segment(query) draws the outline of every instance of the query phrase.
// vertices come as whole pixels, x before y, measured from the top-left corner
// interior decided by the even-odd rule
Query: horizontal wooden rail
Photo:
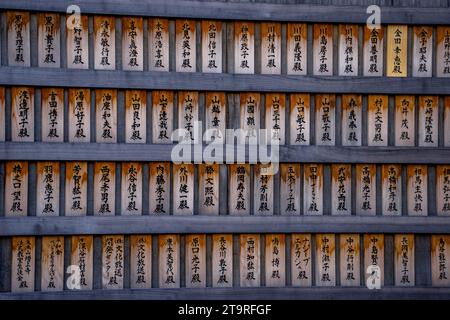
[[[190,233],[423,233],[446,234],[450,233],[450,218],[432,216],[424,217],[348,216],[297,216],[293,217],[281,216],[247,216],[243,217],[229,216],[124,216],[102,217],[94,216],[72,217],[0,217],[0,236],[53,235],[96,234],[145,234]]]
[[[144,162],[161,161],[172,161],[171,155],[174,145],[150,144],[130,144],[120,143],[112,144],[90,143],[63,143],[23,142],[1,142],[0,147],[0,160],[47,161],[140,161]],[[327,146],[295,146],[285,145],[279,147],[279,162],[329,163],[381,163],[420,164],[424,163],[431,164],[450,164],[450,148],[408,147],[369,147],[365,146],[357,147]],[[243,153],[246,147],[237,145],[233,147],[233,154]],[[200,153],[194,150],[193,158]],[[248,162],[248,149],[245,156]]]
[[[264,92],[295,92],[318,93],[405,94],[419,94],[423,95],[440,94],[445,95],[450,94],[450,80],[446,78],[421,78],[351,77],[335,76],[331,77],[248,74],[230,74],[158,72],[142,71],[143,72],[114,70],[115,71],[62,69],[27,67],[10,67],[2,66],[0,70],[0,85],[17,86],[76,87],[130,89],[179,90],[212,91],[241,92],[249,91]]]
[[[79,6],[82,14],[100,14],[160,17],[209,19],[238,20],[285,21],[347,23],[365,23],[369,16],[366,12],[367,6],[345,6],[298,4],[292,5],[268,4],[192,1],[158,0],[141,0],[138,5],[132,0],[52,0],[40,1],[18,0],[1,0],[0,9],[57,12],[65,13],[69,5],[75,4]],[[381,7],[381,17],[382,23],[391,24],[428,24],[432,25],[443,24],[448,24],[450,17],[450,12],[442,8],[421,8]]]
[[[306,288],[293,287],[273,288],[264,287],[252,288],[239,288],[193,288],[161,289],[157,288],[137,290],[128,289],[116,290],[99,290],[85,291],[69,290],[57,292],[43,292],[21,293],[0,292],[0,299],[5,300],[19,300],[23,299],[28,300],[47,300],[60,299],[93,300],[114,299],[121,300],[134,299],[145,300],[149,299],[162,300],[171,300],[175,299],[188,300],[297,300],[326,300],[355,299],[368,300],[391,299],[412,300],[416,299],[435,300],[448,300],[450,296],[450,288],[412,287],[413,288],[385,287],[378,290],[370,290],[366,288],[343,287],[323,288],[318,287]]]

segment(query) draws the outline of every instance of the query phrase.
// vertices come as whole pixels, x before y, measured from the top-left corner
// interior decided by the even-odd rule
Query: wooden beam
[[[242,217],[221,215],[223,216],[125,216],[103,217],[94,216],[72,217],[0,217],[0,236],[56,235],[89,234],[153,234],[176,233],[217,233],[219,229],[221,233],[344,233],[427,233],[446,234],[450,233],[450,220],[445,217],[430,216],[426,217],[353,216],[250,216]]]
[[[25,68],[2,66],[0,70],[0,85],[17,86],[73,87],[77,88],[81,87],[119,89],[181,90],[206,91],[215,91],[238,92],[251,91],[255,92],[330,93],[405,94],[438,95],[450,94],[450,87],[447,79],[443,78],[393,77],[353,77],[335,76],[331,77],[319,76],[299,76],[248,74],[236,74],[224,73],[220,74],[206,73],[155,72],[145,71],[139,72],[115,70],[91,70],[42,68],[30,67]]]
[[[249,3],[211,2],[198,1],[150,0],[141,1],[137,7],[132,0],[79,0],[75,2],[70,0],[52,0],[40,1],[18,0],[1,0],[0,9],[37,11],[65,13],[69,5],[74,4],[79,6],[82,14],[101,14],[181,18],[215,19],[228,20],[246,20],[308,22],[353,23],[365,23],[369,16],[366,12],[367,6],[349,6],[296,4],[286,5],[259,3]],[[450,18],[450,11],[439,8],[388,7],[384,5],[381,9],[382,24],[427,24],[432,25],[447,24]]]

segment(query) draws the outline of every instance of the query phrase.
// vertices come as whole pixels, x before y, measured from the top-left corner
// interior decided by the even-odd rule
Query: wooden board
[[[173,127],[174,99],[174,95],[172,91],[152,91],[152,117],[153,121],[152,126],[152,143],[156,144],[161,143],[167,144],[168,143],[172,143],[171,139]]]
[[[96,143],[117,143],[117,90],[95,90],[96,102]]]
[[[351,164],[333,164],[331,167],[331,173],[332,181],[331,188],[332,192],[331,199],[331,215],[351,215],[352,210],[351,205],[352,201],[351,186],[352,177],[351,176],[351,170],[352,172]]]
[[[449,271],[450,267],[450,235],[431,235],[431,277],[433,286],[446,287],[450,287],[450,275]]]
[[[323,165],[319,164],[304,164],[304,196],[303,201],[304,205],[303,212],[304,215],[323,215]]]
[[[93,286],[93,236],[71,236],[71,265],[75,265],[75,269],[72,269],[72,273],[67,280],[68,286],[76,288],[83,290],[92,290]]]
[[[150,71],[169,71],[169,19],[164,19],[156,18],[154,19],[149,19],[148,24],[149,33],[148,42],[149,50],[148,48],[149,56],[149,67]]]
[[[437,37],[436,38],[436,73],[437,77],[450,77],[450,26],[438,26],[436,32]]]
[[[41,138],[43,142],[63,142],[64,140],[64,89],[60,88],[41,88]]]
[[[254,22],[234,22],[234,73],[239,74],[255,74],[255,26]]]
[[[290,144],[301,145],[310,145],[310,126],[311,122],[310,113],[311,112],[310,105],[310,94],[290,94]]]
[[[359,29],[358,25],[348,24],[340,24],[339,27],[339,76],[358,76],[358,45]]]
[[[206,109],[205,114],[206,130],[210,130],[206,136],[217,142],[221,142],[225,143],[226,137],[226,117],[227,113],[226,96],[225,92],[207,92],[205,99]]]
[[[260,27],[261,33],[261,44],[260,48],[261,52],[261,74],[281,74],[281,24],[272,22],[263,22]]]
[[[250,215],[250,164],[232,164],[228,166],[229,172],[228,178],[229,184],[228,209],[230,215]]]
[[[12,237],[11,252],[12,250],[11,273],[11,292],[33,292],[35,288],[35,237]]]
[[[429,26],[413,26],[413,53],[412,72],[414,77],[432,77],[432,61],[433,39],[433,28]]]
[[[274,189],[273,174],[267,172],[271,169],[271,165],[255,164],[254,167],[254,215],[274,215]]]
[[[211,73],[222,73],[222,22],[218,21],[204,20],[202,22],[201,31],[202,35],[201,39],[202,47],[202,72]]]
[[[247,138],[249,140],[248,143],[256,143],[256,138],[258,137],[260,126],[260,101],[261,97],[259,93],[240,93],[240,127],[243,131],[243,136],[240,142],[242,144],[246,143]]]
[[[342,111],[341,115],[342,133],[342,146],[362,146],[362,95],[342,95]]]
[[[384,31],[383,27],[370,29],[364,26],[364,33],[363,54],[364,58],[363,65],[363,76],[383,76],[384,46]]]
[[[176,72],[196,72],[196,22],[193,20],[176,20],[176,59]]]
[[[371,286],[376,287],[379,280],[380,286],[384,286],[384,234],[364,234],[364,262],[365,284]]]
[[[194,165],[190,164],[173,164],[173,199],[172,210],[174,215],[193,215],[194,209]]]
[[[335,108],[336,98],[334,94],[326,94],[322,95],[316,95],[315,98],[316,127],[316,145],[335,145],[335,127],[336,123],[335,118]]]
[[[36,198],[36,216],[59,216],[60,212],[59,208],[60,180],[60,167],[59,162],[37,162],[37,175]]]
[[[333,75],[333,25],[329,24],[314,24],[313,27],[313,75]]]
[[[437,202],[436,205],[437,215],[450,215],[450,166],[446,165],[440,165],[436,167],[436,198]]]
[[[158,235],[159,261],[159,288],[180,288],[180,235],[172,235]]]
[[[414,234],[396,234],[394,237],[394,255],[395,285],[405,287],[411,287],[415,285],[415,258],[414,251],[415,253],[414,242]]]
[[[66,41],[67,49],[67,68],[72,69],[89,69],[89,60],[88,47],[89,43],[88,38],[88,15],[67,15]]]
[[[402,203],[401,198],[402,193],[401,170],[401,165],[382,165],[382,214],[385,215],[402,216]]]
[[[126,133],[125,142],[128,143],[146,143],[147,127],[146,119],[147,115],[147,107],[146,105],[147,95],[146,91],[140,90],[125,90],[125,135]]]
[[[170,215],[170,193],[171,195],[170,186],[171,181],[170,176],[170,162],[153,162],[149,164],[149,211],[150,215],[155,214],[161,214]]]
[[[395,96],[395,146],[414,146],[415,144],[415,96]]]
[[[387,68],[386,73],[388,77],[407,77],[407,59],[408,37],[408,29],[407,25],[388,25],[387,30]]]
[[[34,116],[35,112],[34,101],[34,88],[28,87],[12,87],[11,90],[12,102],[11,119],[12,123],[11,128],[12,133],[11,136],[11,140],[15,142],[34,142]]]
[[[121,17],[122,29],[122,66],[123,70],[130,71],[143,71],[143,53],[144,55],[143,46],[143,17]]]
[[[15,66],[30,67],[30,16],[29,12],[11,11],[6,12],[7,26],[7,30],[8,66]]]
[[[122,163],[121,172],[122,177],[121,180],[121,190],[122,194],[121,203],[121,215],[142,215],[142,205],[143,193],[142,195],[143,182],[142,163],[127,163]]]
[[[60,33],[60,15],[52,13],[38,13],[38,66],[48,68],[59,68],[61,64],[61,56]]]
[[[372,164],[356,164],[356,207],[355,209],[356,215],[376,215],[376,165]]]
[[[308,30],[307,24],[291,23],[287,23],[287,58],[286,56],[287,63],[287,74],[298,75],[307,75],[307,34]]]
[[[336,286],[336,258],[335,251],[336,253],[335,234],[316,234],[316,266],[315,264],[316,271],[315,284],[320,287],[329,286]]]
[[[266,109],[265,118],[265,127],[268,131],[268,144],[274,144],[285,145],[285,130],[286,126],[285,115],[285,107],[286,103],[285,98],[285,94],[275,93],[267,93],[265,97],[265,105]]]
[[[94,173],[94,215],[102,215],[115,216],[115,172],[116,167],[114,162],[95,162]]]
[[[427,165],[407,165],[407,201],[408,215],[413,216],[428,216],[428,182]]]
[[[65,169],[65,216],[85,216],[87,213],[87,189],[88,179],[87,162],[66,162]]]
[[[340,282],[341,286],[360,286],[360,236],[357,234],[339,234],[340,244]]]
[[[446,96],[444,99],[444,146],[446,147],[450,147],[450,96]]]
[[[260,234],[240,234],[240,260],[239,258],[240,265],[240,287],[259,287],[261,274],[260,267],[261,260],[260,255]]]
[[[230,234],[214,234],[212,237],[212,287],[233,287],[233,236]]]
[[[312,257],[311,253],[312,249],[311,236],[310,234],[291,234],[291,276],[292,286],[303,286],[310,287],[312,284]]]
[[[102,237],[102,289],[123,289],[124,269],[124,235],[107,235]]]
[[[144,289],[151,288],[152,284],[152,239],[151,235],[131,235],[130,238],[130,264],[131,268],[130,275],[130,287],[134,289]]]
[[[368,120],[367,124],[368,136],[368,146],[387,146],[388,144],[388,96],[384,95],[368,95]]]
[[[206,234],[201,235],[186,235],[185,242],[186,245],[185,250],[186,261],[185,265],[186,269],[186,288],[199,288],[206,287]]]
[[[439,113],[438,109],[439,104],[439,100],[438,96],[419,96],[419,115],[418,113],[419,123],[418,127],[419,133],[419,147],[438,147],[438,121]]]
[[[6,129],[5,127],[6,123],[5,118],[5,89],[4,87],[0,87],[0,142],[6,141],[5,140]]]
[[[199,113],[199,99],[198,92],[194,92],[180,91],[178,94],[178,128],[184,129],[184,133],[181,139],[185,143],[193,143],[195,138],[194,131],[195,122],[198,121]]]
[[[5,216],[27,216],[28,212],[28,162],[23,162],[16,161],[12,162],[6,162],[5,171],[6,169],[5,182]]]
[[[285,234],[265,234],[265,287],[284,287],[286,284],[286,273],[285,240]]]
[[[62,291],[64,286],[64,236],[53,236],[51,237],[42,237],[41,266],[41,291],[45,292],[54,291]]]
[[[94,69],[103,70],[115,70],[116,66],[115,38],[115,34],[116,30],[115,25],[115,18],[112,16],[94,16]]]
[[[203,215],[219,215],[219,201],[220,197],[219,182],[219,164],[202,164],[198,166],[199,200],[199,213]]]
[[[296,163],[292,163],[288,164],[281,164],[280,179],[281,184],[280,189],[280,211],[282,215],[300,215],[301,210],[300,205],[300,193],[301,177],[300,164]]]
[[[76,89],[70,88],[68,92],[69,98],[69,119],[68,123],[69,129],[69,142],[73,143],[76,142],[89,142],[91,133],[90,126],[90,113],[91,97],[89,89]]]

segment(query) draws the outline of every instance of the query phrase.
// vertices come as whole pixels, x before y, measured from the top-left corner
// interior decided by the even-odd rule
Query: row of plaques
[[[211,251],[207,252],[207,239],[205,234],[191,234],[184,236],[184,263],[181,263],[182,244],[180,235],[158,235],[155,246],[151,235],[129,235],[129,266],[124,260],[126,245],[123,235],[106,235],[101,237],[102,289],[122,289],[124,285],[125,270],[129,268],[130,288],[152,288],[152,263],[157,269],[157,288],[177,288],[181,286],[181,273],[185,271],[184,286],[188,288],[206,287],[207,272],[212,273],[211,287],[237,287],[233,274],[239,272],[238,282],[240,287],[256,287],[264,285],[268,287],[299,286],[361,286],[362,282],[372,289],[384,285],[385,261],[385,240],[383,234],[290,234],[290,243],[286,243],[286,234],[242,234],[238,236],[239,245],[234,246],[232,234],[215,234],[211,236]],[[93,235],[65,237],[57,236],[45,236],[41,238],[41,291],[80,290],[91,290],[93,286],[93,264],[94,254]],[[12,237],[11,291],[16,292],[35,291],[36,237]],[[415,286],[415,237],[411,234],[395,234],[394,239],[394,281],[396,286]],[[431,235],[431,277],[433,286],[450,286],[450,235]],[[70,238],[70,265],[64,269],[65,244]],[[239,264],[233,261],[233,250],[238,250]],[[285,272],[289,267],[291,276],[289,283]],[[207,268],[207,256],[212,264]],[[155,264],[151,259],[158,259]]]
[[[363,123],[366,119],[367,146],[388,146],[389,126],[395,126],[395,146],[411,146],[438,147],[439,129],[444,132],[444,146],[450,146],[450,95],[443,98],[444,120],[440,129],[440,98],[436,96],[395,96],[395,106],[390,105],[388,95],[367,95],[367,117],[363,111],[363,96],[350,94],[340,96],[340,106],[336,94],[317,94],[312,97],[310,94],[254,93],[239,93],[239,101],[234,101],[239,107],[239,114],[235,114],[239,120],[240,134],[233,131],[229,134],[226,126],[228,98],[224,92],[207,92],[204,99],[205,139],[217,139],[222,142],[231,141],[237,136],[240,143],[262,138],[260,129],[266,128],[265,141],[269,143],[300,145],[308,145],[312,143],[312,123],[315,124],[315,145],[336,145],[336,123],[341,123],[341,143],[345,146],[362,146]],[[68,106],[65,105],[65,90],[61,88],[41,88],[39,105],[41,117],[41,140],[45,142],[64,142],[64,117],[67,112],[68,142],[91,142],[91,117],[95,117],[95,141],[102,143],[116,143],[118,139],[118,120],[121,116],[118,111],[118,90],[66,89]],[[147,143],[147,117],[151,120],[151,128],[152,143],[166,144],[175,141],[199,142],[198,132],[203,132],[199,122],[200,92],[151,91],[147,100],[147,91],[139,90],[124,90],[125,143]],[[31,87],[11,87],[11,141],[35,141],[35,89]],[[6,109],[5,88],[0,87],[0,141],[5,141],[5,113]],[[176,101],[177,125],[185,134],[171,136],[174,132],[174,110]],[[394,124],[389,124],[389,111],[392,107],[394,115]],[[91,109],[91,93],[95,93],[95,107]],[[151,106],[151,112],[147,116],[147,105]],[[291,138],[286,142],[287,132]],[[340,110],[340,119],[336,118]]]
[[[211,215],[223,214],[219,208],[219,203],[228,194],[228,215],[274,215],[274,198],[279,197],[280,213],[284,215],[324,215],[324,185],[329,185],[324,177],[325,164],[280,164],[279,172],[273,175],[269,165],[235,164],[231,165],[205,164],[201,165],[160,163],[151,162],[148,166],[148,197],[150,214],[190,215],[194,214]],[[405,212],[412,216],[425,216],[431,214],[429,208],[428,165],[381,165],[381,186],[377,181],[377,166],[373,164],[342,164],[331,164],[331,215],[350,215],[354,212],[358,215],[377,215],[377,192],[381,194],[381,215],[401,216]],[[87,214],[88,192],[88,164],[84,162],[66,162],[64,168],[65,178],[61,173],[60,162],[37,162],[36,199],[36,216],[60,216],[60,205],[65,205],[65,216],[82,216]],[[93,215],[116,215],[116,199],[120,199],[120,214],[125,215],[143,215],[143,197],[144,163],[132,163],[96,162],[93,166]],[[5,216],[22,216],[31,215],[28,211],[29,185],[28,162],[6,162],[5,187]],[[450,215],[450,165],[438,165],[435,170],[436,180],[436,215]],[[60,204],[60,182],[65,182],[64,203]],[[227,175],[227,190],[221,190],[220,176]],[[198,212],[194,211],[194,201],[198,201]],[[402,198],[406,194],[406,209]],[[198,193],[198,200],[194,199],[194,193]],[[352,196],[356,204],[352,205]]]
[[[436,76],[441,77],[450,77],[450,26],[437,26],[435,33],[432,26],[412,26],[409,31],[412,35],[412,51],[408,54],[408,25],[389,25],[374,29],[354,24],[313,24],[308,32],[308,25],[304,23],[289,23],[285,26],[275,22],[242,22],[201,21],[178,19],[172,27],[168,19],[153,18],[145,20],[141,17],[120,17],[121,38],[116,38],[116,19],[112,16],[93,16],[93,30],[89,30],[88,15],[69,15],[65,17],[51,13],[39,13],[37,18],[38,24],[38,66],[43,67],[61,67],[61,26],[66,29],[67,68],[89,69],[89,33],[92,33],[94,68],[102,70],[116,70],[116,40],[121,44],[121,62],[123,70],[144,70],[143,54],[148,55],[149,69],[153,71],[169,71],[170,29],[175,28],[175,71],[180,72],[195,72],[197,64],[197,35],[200,43],[201,72],[223,73],[223,43],[226,38],[227,28],[231,28],[234,63],[234,73],[255,74],[255,44],[259,41],[260,69],[262,74],[280,74],[282,69],[282,29],[286,34],[286,45],[285,54],[287,74],[306,75],[308,58],[313,60],[312,75],[333,75],[334,62],[340,76],[377,76],[404,77],[408,75],[408,59],[412,59],[412,77],[431,77],[433,73],[433,56],[436,61]],[[30,66],[30,13],[9,11],[5,15],[7,20],[8,62],[9,66]],[[148,34],[148,48],[144,48],[144,28]],[[309,38],[312,42],[312,48],[308,54]],[[254,36],[258,27],[261,36]],[[338,52],[333,54],[334,41]],[[335,56],[340,57],[333,62]],[[363,61],[359,62],[360,55]]]

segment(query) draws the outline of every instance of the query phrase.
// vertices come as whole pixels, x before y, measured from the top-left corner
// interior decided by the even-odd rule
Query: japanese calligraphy
[[[366,27],[364,29],[364,43],[363,45],[364,55],[363,76],[383,76],[383,48],[384,28],[377,29],[377,28],[370,29]]]
[[[401,165],[382,165],[382,199],[383,207],[382,205],[384,215],[402,215],[401,196]]]
[[[290,94],[290,144],[301,145],[310,145],[310,94]]]
[[[254,23],[250,22],[234,22],[234,73],[254,74],[254,61],[255,57],[254,46]]]
[[[192,20],[176,20],[176,72],[196,72],[196,31],[195,22]]]
[[[28,162],[6,162],[6,173],[5,196],[5,216],[26,216],[28,212]]]
[[[314,40],[313,43],[313,61],[314,59],[313,74],[316,75],[333,75],[333,26],[330,24],[315,24],[313,27]]]
[[[316,234],[316,286],[336,286],[335,249],[335,235],[331,234]]]
[[[94,69],[107,70],[114,70],[116,65],[115,44],[115,18],[111,16],[94,16]]]
[[[158,18],[154,19],[150,19],[149,22],[149,64],[149,69],[152,71],[169,71],[169,23],[168,19],[161,19]]]
[[[222,23],[218,21],[202,21],[202,71],[212,73],[222,73]]]
[[[90,142],[90,104],[91,98],[89,89],[69,89],[69,123],[68,121],[69,129],[69,142]]]
[[[287,30],[287,74],[291,74],[306,75],[307,71],[307,24],[300,24],[288,23]]]
[[[56,14],[40,13],[38,15],[38,67],[53,67],[60,68],[60,16]]]
[[[339,76],[358,76],[358,25],[339,25],[339,31],[340,35],[339,42]]]

